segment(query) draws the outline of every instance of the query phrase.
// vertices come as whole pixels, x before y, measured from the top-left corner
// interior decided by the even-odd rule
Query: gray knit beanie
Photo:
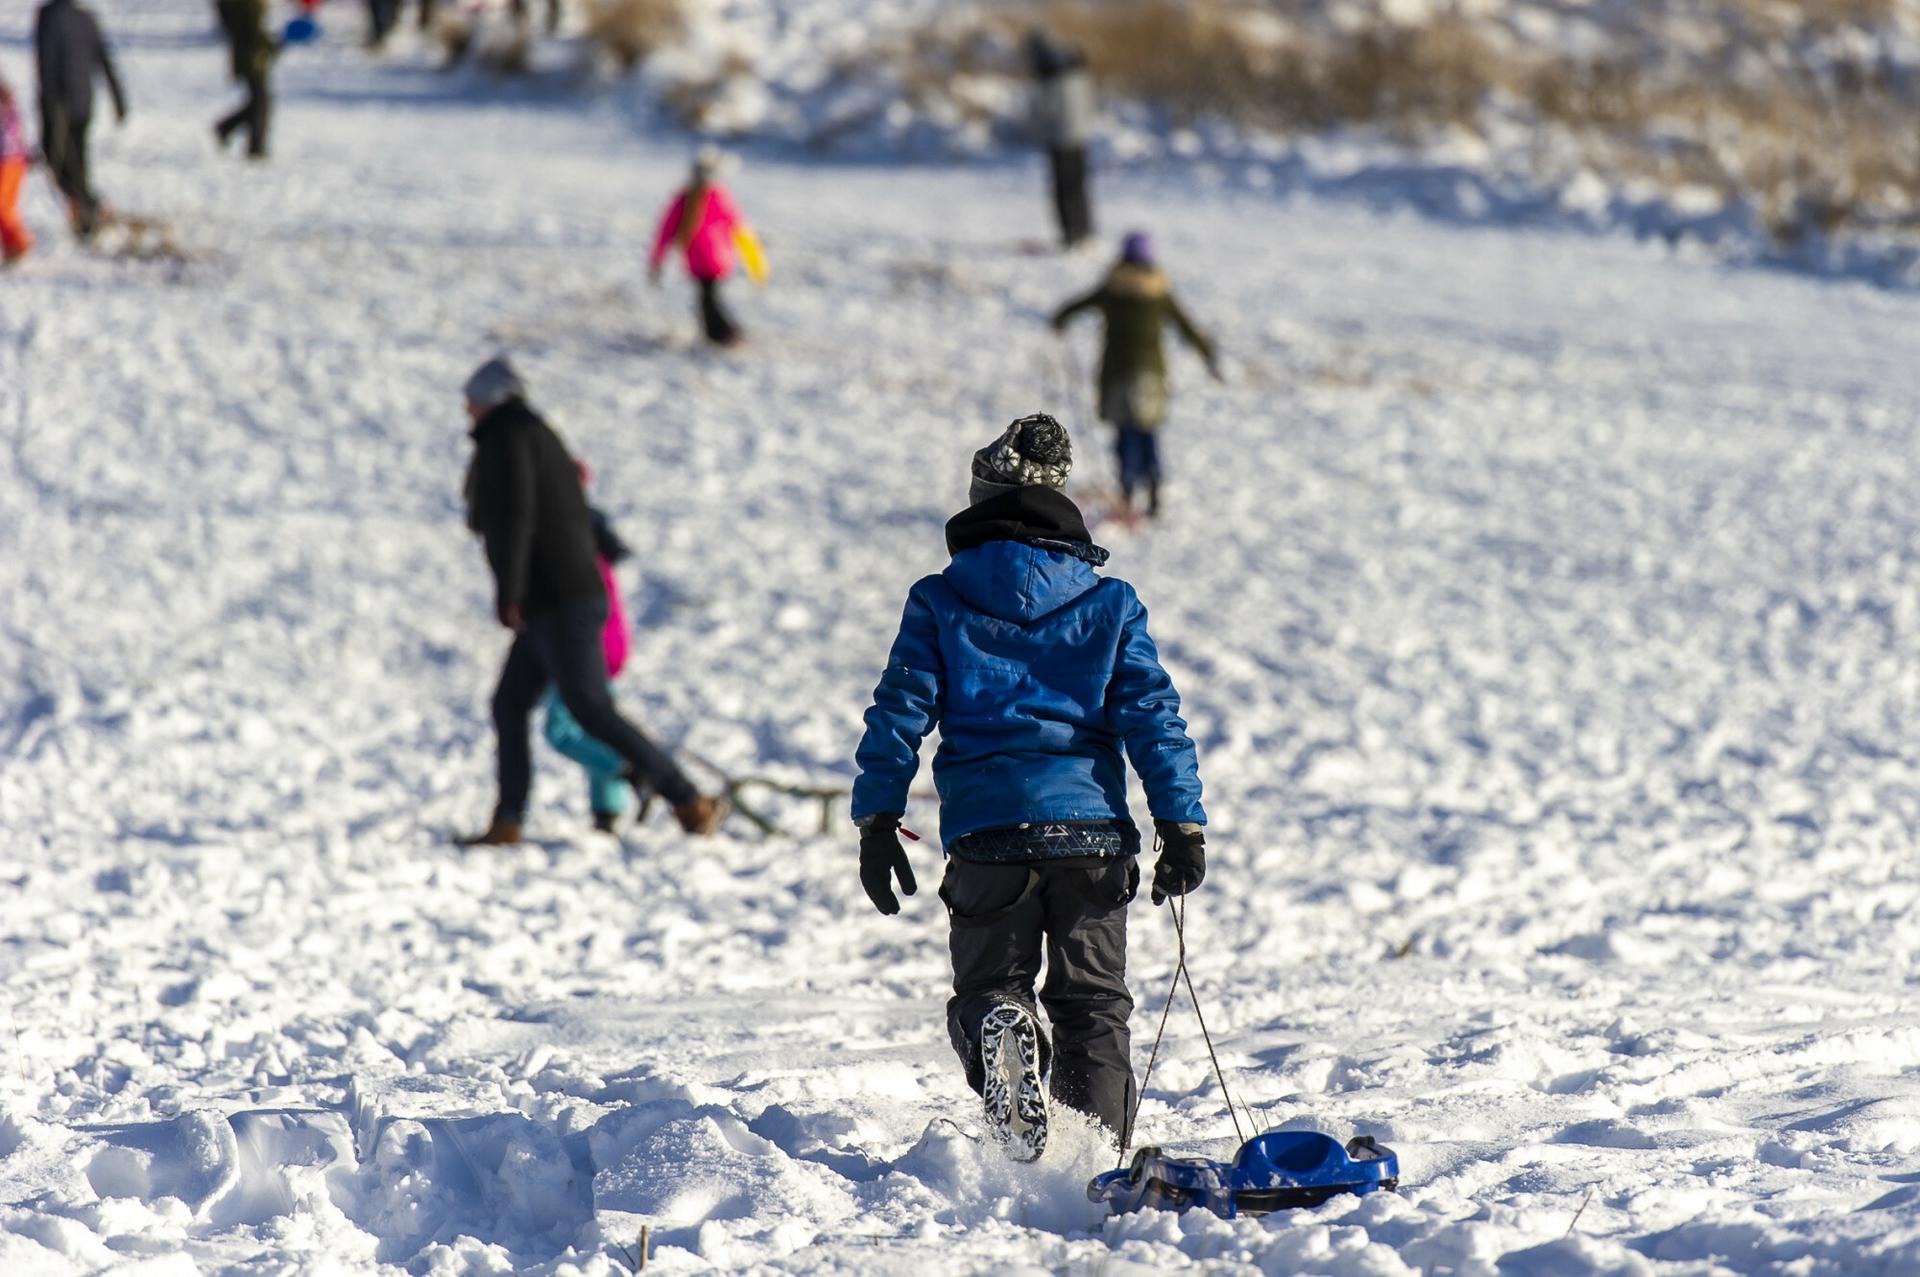
[[[1043,413],[1027,416],[1013,422],[997,440],[974,454],[971,470],[970,504],[977,504],[1021,487],[1036,486],[1064,489],[1072,467],[1072,444],[1066,429],[1052,416]]]
[[[470,377],[464,387],[465,396],[469,401],[483,409],[492,409],[512,399],[525,397],[526,391],[524,383],[505,355],[499,355],[480,366]]]

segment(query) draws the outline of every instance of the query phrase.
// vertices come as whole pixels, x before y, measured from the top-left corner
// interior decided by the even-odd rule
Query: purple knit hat
[[[1133,231],[1126,234],[1122,243],[1121,257],[1124,262],[1144,266],[1154,265],[1154,258],[1152,242],[1148,233],[1143,231]]]

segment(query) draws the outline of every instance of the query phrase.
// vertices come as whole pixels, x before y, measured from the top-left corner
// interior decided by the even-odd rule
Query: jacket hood
[[[491,408],[474,423],[470,434],[476,439],[483,433],[502,426],[540,420],[523,398],[512,397]]]
[[[975,610],[1000,619],[1026,624],[1066,607],[1099,584],[1100,578],[1086,561],[1064,550],[1015,541],[992,541],[956,554],[942,576],[964,601]]]
[[[1062,493],[1052,488],[1027,485],[973,506],[948,521],[947,540],[953,559],[943,577],[970,606],[985,614],[1024,624],[1059,610],[1095,587],[1100,579],[1093,569],[1107,562],[1108,552],[1093,544],[1077,506]]]

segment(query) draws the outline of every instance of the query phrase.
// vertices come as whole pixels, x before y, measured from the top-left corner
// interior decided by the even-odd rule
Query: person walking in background
[[[942,740],[933,765],[948,867],[939,894],[948,909],[954,993],[947,1007],[949,1034],[971,1087],[983,1095],[989,1128],[1020,1159],[1038,1158],[1046,1144],[1045,1050],[1037,1027],[1034,992],[1044,944],[1047,976],[1038,996],[1051,1021],[1051,1095],[1057,1102],[1095,1118],[1117,1138],[1128,1127],[1134,1096],[1128,1023],[1133,1004],[1125,982],[1126,909],[1137,889],[1140,836],[1128,812],[1123,750],[1141,776],[1162,850],[1153,881],[1154,902],[1194,890],[1204,877],[1204,814],[1195,750],[1134,589],[1098,573],[1108,554],[1092,543],[1080,511],[1063,491],[1072,463],[1071,439],[1055,419],[1041,413],[1019,420],[973,458],[968,507],[945,526],[950,566],[913,586],[858,749],[852,814],[860,831],[860,877],[870,899],[882,915],[900,912],[893,879],[911,896],[916,882],[898,835],[923,739],[937,727]]]
[[[219,121],[214,128],[217,140],[224,149],[236,131],[245,126],[248,138],[247,155],[254,159],[265,159],[268,154],[268,134],[271,110],[270,73],[277,49],[266,28],[267,0],[217,0],[218,17],[229,44],[232,76],[246,87],[247,99],[239,108]]]
[[[561,24],[562,16],[562,7],[561,0],[546,0],[545,11],[545,27],[549,35],[557,33]],[[528,0],[510,0],[510,10],[517,23],[525,26],[530,18]]]
[[[681,255],[697,287],[702,330],[709,342],[726,347],[738,345],[745,337],[720,296],[720,285],[732,275],[738,259],[756,284],[763,284],[768,276],[764,253],[729,192],[718,180],[724,158],[718,150],[705,146],[695,155],[690,184],[675,196],[661,220],[650,257],[649,278],[657,286],[662,266],[670,250]]]
[[[595,829],[612,834],[629,804],[630,789],[624,760],[609,746],[586,733],[556,690],[550,690],[545,698],[543,735],[555,750],[581,766],[588,773],[590,809]],[[610,685],[624,667],[631,649],[629,625],[614,569],[631,556],[631,550],[616,534],[606,513],[590,505],[588,511],[594,536],[597,567],[605,589],[608,604],[606,624],[602,632],[602,644]],[[583,462],[577,468],[583,490],[591,478]]]
[[[381,48],[400,19],[401,0],[367,0],[368,23],[367,48],[374,49]],[[423,28],[429,24],[430,16],[423,10],[421,24]]]
[[[1089,195],[1088,150],[1095,122],[1096,109],[1092,78],[1080,51],[1035,28],[1028,37],[1028,57],[1035,80],[1032,120],[1036,140],[1047,150],[1051,169],[1053,197],[1063,245],[1071,249],[1094,235],[1094,226]]]
[[[474,449],[466,484],[469,527],[481,536],[496,585],[496,618],[515,634],[491,705],[498,746],[498,799],[487,830],[459,840],[465,846],[518,845],[531,786],[530,718],[550,688],[585,734],[609,747],[623,763],[622,780],[664,796],[684,831],[709,836],[727,815],[724,801],[700,794],[669,756],[618,713],[610,693],[604,639],[610,602],[597,562],[593,526],[575,462],[550,426],[528,405],[520,377],[503,357],[479,367],[464,387]]]
[[[1156,263],[1149,236],[1136,230],[1125,237],[1120,259],[1097,288],[1059,308],[1050,321],[1058,333],[1077,315],[1086,310],[1098,310],[1104,321],[1103,349],[1096,383],[1099,417],[1117,427],[1116,446],[1123,511],[1132,515],[1136,490],[1146,488],[1149,515],[1157,516],[1161,509],[1162,468],[1157,434],[1167,418],[1170,396],[1163,333],[1169,320],[1205,362],[1211,375],[1220,380],[1216,350],[1175,299],[1168,276]]]
[[[46,0],[36,15],[35,40],[42,131],[40,149],[58,187],[67,200],[72,227],[82,240],[90,239],[101,221],[101,206],[91,183],[89,140],[96,76],[106,79],[119,123],[125,123],[130,112],[109,48],[94,14],[72,0]]]
[[[19,201],[32,158],[17,101],[8,82],[0,75],[0,267],[13,266],[31,250],[34,241],[20,213]]]

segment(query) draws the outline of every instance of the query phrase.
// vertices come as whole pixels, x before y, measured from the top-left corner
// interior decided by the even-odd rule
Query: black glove
[[[1169,897],[1184,896],[1199,886],[1205,877],[1204,835],[1201,826],[1156,820],[1155,827],[1161,847],[1152,883],[1151,902],[1158,906]]]
[[[884,915],[895,915],[901,911],[901,906],[892,889],[892,876],[897,874],[902,892],[910,897],[917,892],[917,884],[898,834],[900,818],[899,814],[879,814],[865,819],[860,825],[860,875],[863,888],[878,911]]]

